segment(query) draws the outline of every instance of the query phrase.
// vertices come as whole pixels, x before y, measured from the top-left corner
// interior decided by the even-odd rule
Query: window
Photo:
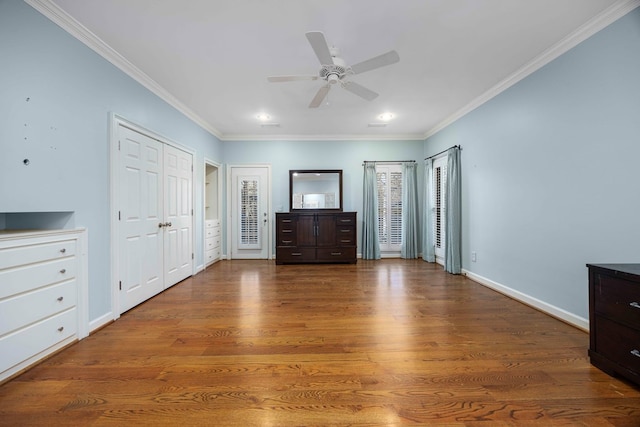
[[[442,263],[444,259],[445,241],[445,222],[444,224],[446,204],[445,195],[447,172],[447,157],[443,156],[434,160],[433,169],[433,205],[435,209],[433,236],[434,234],[435,253],[437,261]]]
[[[396,165],[376,165],[378,200],[378,220],[379,242],[381,252],[400,252],[402,243],[402,183],[403,181],[402,166],[398,164]]]

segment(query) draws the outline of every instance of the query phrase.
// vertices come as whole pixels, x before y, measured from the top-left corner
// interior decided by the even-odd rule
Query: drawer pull
[[[343,254],[340,252],[332,252],[331,255],[334,256],[340,256]]]
[[[59,302],[62,302],[64,298],[65,297],[61,296],[57,298],[58,303]]]
[[[293,231],[290,229],[283,229],[282,232],[285,233],[290,233]]]
[[[636,302],[631,302],[629,305],[635,308],[636,308],[640,309],[640,304]]]
[[[636,349],[635,349],[630,352],[633,356],[640,357],[640,351]]]
[[[292,240],[282,240],[282,243],[289,244],[287,243],[292,243]]]
[[[62,248],[61,250],[60,248],[60,253],[64,253],[63,254],[66,252],[66,248]]]
[[[65,274],[66,272],[66,268],[65,270],[64,268],[60,270],[61,275],[62,274]]]
[[[341,243],[349,243],[352,241],[349,239],[343,239],[342,238]]]
[[[64,327],[62,326],[57,329],[60,333],[61,332],[64,330]]]
[[[348,233],[352,231],[348,229],[347,229],[343,229],[339,231],[342,233]]]
[[[295,252],[297,253],[291,253],[292,256],[301,256],[302,254],[303,253],[299,253]]]
[[[291,220],[289,219],[282,219],[281,222],[284,223],[291,223]]]

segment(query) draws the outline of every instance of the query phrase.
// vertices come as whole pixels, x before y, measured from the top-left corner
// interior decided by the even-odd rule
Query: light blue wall
[[[358,211],[358,236],[360,236],[362,214],[363,161],[368,160],[384,161],[415,160],[422,166],[424,141],[259,141],[225,142],[224,153],[225,161],[228,165],[248,163],[257,163],[270,164],[272,168],[272,212],[287,211],[289,207],[289,169],[343,169],[343,211]],[[419,174],[423,173],[420,165]],[[423,194],[420,186],[419,194]]]
[[[0,227],[39,225],[57,227],[63,222],[66,227],[87,227],[89,231],[89,317],[93,320],[109,312],[111,304],[109,249],[109,195],[108,132],[109,116],[112,112],[194,150],[195,182],[196,227],[202,228],[202,190],[204,157],[222,163],[222,144],[209,133],[194,123],[29,6],[20,0],[0,1]],[[196,234],[196,264],[203,264],[201,232]],[[30,162],[26,167],[22,161],[28,158]],[[21,212],[35,212],[26,216]]]
[[[636,9],[511,88],[425,141],[425,156],[455,144],[462,144],[463,224],[463,268],[586,319],[588,315],[587,263],[640,263],[640,9]],[[477,252],[477,262],[470,262],[471,251]]]

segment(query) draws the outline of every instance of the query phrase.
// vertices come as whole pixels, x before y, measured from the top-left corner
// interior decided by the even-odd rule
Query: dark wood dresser
[[[589,356],[592,364],[611,375],[618,375],[640,385],[640,264],[587,264],[589,271],[589,303],[590,343]]]
[[[276,213],[276,264],[295,263],[356,263],[357,259],[356,220],[356,212],[290,212],[286,213]]]

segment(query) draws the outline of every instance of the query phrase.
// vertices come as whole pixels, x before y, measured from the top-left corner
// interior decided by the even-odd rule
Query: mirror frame
[[[289,170],[289,207],[290,211],[298,211],[296,212],[305,211],[309,212],[318,211],[343,211],[343,179],[342,170],[314,169],[316,170]],[[339,183],[339,195],[337,198],[339,204],[337,208],[293,208],[293,194],[294,174],[299,174],[301,173],[326,173],[337,174]]]

